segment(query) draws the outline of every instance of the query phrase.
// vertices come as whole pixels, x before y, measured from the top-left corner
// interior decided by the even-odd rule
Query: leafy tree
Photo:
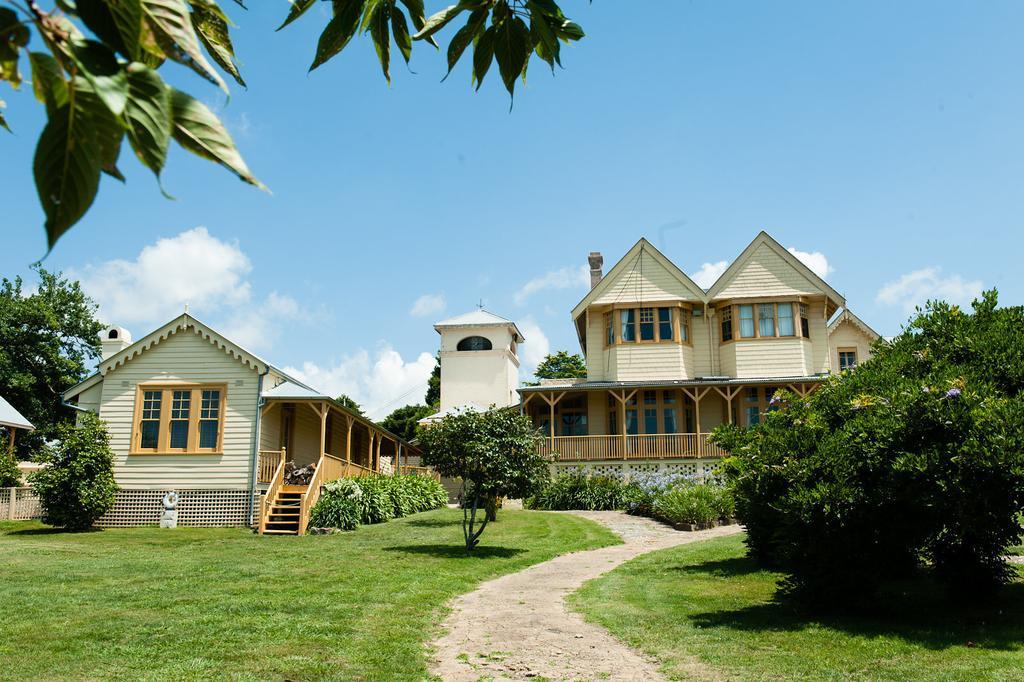
[[[0,488],[16,486],[21,485],[21,475],[11,450],[2,444],[8,442],[9,436],[6,428],[0,427]]]
[[[88,211],[98,191],[101,173],[125,181],[117,165],[124,139],[142,163],[160,179],[172,139],[185,149],[223,166],[245,182],[263,188],[248,167],[219,118],[200,100],[165,83],[159,69],[169,60],[180,63],[228,93],[227,85],[214,63],[240,85],[245,85],[236,61],[230,31],[231,22],[216,0],[54,0],[54,6],[44,10],[39,0],[0,0],[0,39],[0,79],[17,89],[22,81],[20,57],[27,56],[35,97],[45,105],[48,121],[39,138],[33,168],[50,247]],[[415,42],[423,40],[437,47],[435,36],[449,24],[466,15],[466,23],[453,35],[447,50],[448,74],[472,45],[472,82],[478,90],[494,61],[511,97],[518,77],[525,77],[533,53],[553,68],[560,63],[560,43],[583,39],[583,29],[565,17],[555,0],[462,0],[427,17],[423,0],[331,0],[332,16],[320,35],[310,70],[317,68],[341,52],[357,33],[370,35],[386,80],[389,84],[392,41],[407,64]],[[294,0],[279,30],[302,17],[317,0]],[[0,110],[0,127],[9,128]],[[38,43],[29,47],[34,32]]]
[[[428,382],[428,386],[425,398],[425,404],[436,409],[440,405],[441,387],[441,376],[440,355],[436,355],[436,363]]]
[[[29,460],[33,452],[39,449],[44,441],[55,436],[57,426],[72,419],[72,412],[62,406],[62,393],[85,377],[88,365],[99,358],[100,350],[99,334],[104,327],[95,318],[96,306],[82,291],[79,284],[41,268],[36,268],[40,283],[34,292],[27,293],[21,278],[0,281],[0,393],[36,427],[35,431],[19,434],[16,443],[16,458]]]
[[[435,408],[425,405],[408,405],[396,409],[381,421],[378,423],[381,427],[410,442],[417,436],[418,421],[434,413]]]
[[[998,308],[995,290],[974,303],[973,315],[945,303],[929,303],[893,342],[877,342],[873,357],[853,371],[832,379],[805,400],[780,392],[764,422],[748,431],[724,426],[713,438],[732,454],[725,469],[735,494],[737,512],[748,529],[748,547],[755,558],[788,572],[787,589],[818,603],[847,603],[869,598],[884,581],[928,569],[961,597],[990,589],[1015,574],[1002,558],[1024,533],[1020,512],[1024,507],[1024,307]]]
[[[548,460],[538,453],[537,444],[540,437],[529,418],[510,410],[493,408],[484,413],[468,410],[447,416],[438,423],[421,430],[419,438],[422,446],[424,464],[432,466],[443,476],[462,479],[463,529],[466,549],[473,550],[491,517],[487,513],[477,526],[477,516],[482,504],[493,507],[497,497],[526,498],[540,490],[549,477]]]
[[[362,416],[365,416],[363,409],[354,399],[345,394],[340,394],[336,399],[342,406],[349,409]]]
[[[534,373],[535,377],[538,381],[542,379],[559,379],[584,378],[588,375],[584,358],[578,354],[571,354],[563,350],[556,353],[547,355],[538,365]]]
[[[38,461],[49,465],[30,475],[31,485],[41,501],[43,523],[72,530],[86,530],[114,505],[117,487],[113,473],[113,457],[104,423],[95,414],[83,413],[78,426],[63,424],[57,429],[57,444],[44,448]]]

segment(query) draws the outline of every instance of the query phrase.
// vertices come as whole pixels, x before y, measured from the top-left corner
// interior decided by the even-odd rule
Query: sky
[[[606,271],[642,236],[705,286],[763,229],[801,257],[846,297],[850,308],[883,335],[897,334],[915,306],[932,297],[966,304],[983,289],[997,287],[1003,304],[1024,303],[1019,253],[1024,249],[1024,2],[992,0],[833,3],[646,0],[641,3],[564,0],[562,8],[588,32],[584,40],[561,51],[564,68],[552,73],[535,59],[511,106],[494,68],[479,92],[472,91],[467,62],[443,83],[444,54],[417,43],[410,69],[393,62],[391,88],[382,77],[369,39],[356,40],[330,63],[307,75],[317,37],[328,18],[326,2],[280,33],[273,31],[287,12],[286,0],[250,1],[248,12],[221,0],[237,27],[233,34],[248,90],[233,85],[230,100],[177,64],[160,70],[167,81],[203,99],[221,115],[252,170],[271,190],[264,194],[208,162],[174,149],[162,180],[173,201],[162,197],[153,176],[124,149],[121,164],[127,184],[104,178],[96,204],[42,262],[77,279],[100,305],[101,319],[141,337],[185,309],[260,355],[330,393],[349,393],[376,417],[421,399],[439,342],[432,323],[483,305],[518,322],[525,335],[523,379],[549,350],[579,350],[569,312],[587,291],[587,252],[603,251]],[[33,148],[46,116],[27,86],[1,94],[14,135],[0,134],[0,275],[32,277],[29,266],[47,252],[31,171]]]

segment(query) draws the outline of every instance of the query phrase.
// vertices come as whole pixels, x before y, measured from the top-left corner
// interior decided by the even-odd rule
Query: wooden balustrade
[[[266,526],[270,508],[283,484],[284,480],[284,465],[286,460],[282,457],[270,481],[270,485],[263,498],[263,509],[261,509],[259,527],[260,534],[264,533]]]
[[[544,439],[539,446],[539,453],[553,457],[555,461],[588,461],[634,459],[661,459],[723,457],[726,453],[708,441],[708,433],[628,435],[624,438],[620,435],[564,436]]]
[[[279,465],[284,459],[284,455],[283,451],[277,451],[261,450],[258,454],[258,473],[257,484],[268,484],[272,482],[276,471]]]
[[[402,466],[402,473],[405,474],[426,476],[435,480],[436,481],[440,481],[441,476],[437,471],[429,467],[415,466]]]
[[[327,467],[324,461],[329,458],[332,460],[337,459],[325,454],[320,457],[313,475],[306,489],[301,498],[298,534],[304,535],[308,526],[310,512],[318,500],[320,495],[321,488],[324,482],[324,473]]]

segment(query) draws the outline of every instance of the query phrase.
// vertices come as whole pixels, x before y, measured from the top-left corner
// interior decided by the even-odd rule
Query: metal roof
[[[438,322],[433,327],[439,331],[444,328],[483,326],[492,326],[511,327],[514,331],[518,342],[524,342],[525,338],[514,322],[483,309],[479,309]]]
[[[819,382],[829,378],[827,374],[805,376],[741,378],[723,377],[709,377],[686,380],[660,380],[629,382],[583,382],[570,385],[552,386],[531,386],[518,389],[521,394],[551,391],[567,392],[635,388],[662,388],[704,386],[750,385],[784,385],[789,384]]]
[[[13,428],[27,430],[34,430],[34,426],[10,404],[7,400],[0,396],[0,425]]]

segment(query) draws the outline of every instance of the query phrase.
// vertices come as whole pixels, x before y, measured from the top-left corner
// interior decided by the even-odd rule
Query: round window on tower
[[[487,351],[492,350],[492,344],[490,340],[481,336],[470,336],[460,341],[457,346],[457,351]]]

